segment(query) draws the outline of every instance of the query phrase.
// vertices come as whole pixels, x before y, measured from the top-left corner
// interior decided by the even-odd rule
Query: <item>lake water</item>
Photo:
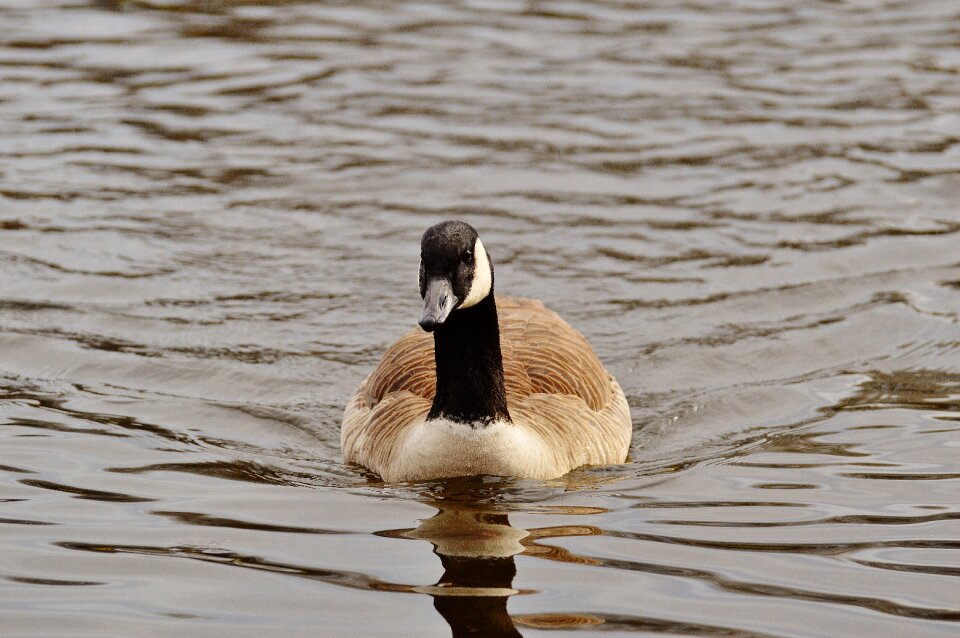
[[[3,636],[557,636],[574,629],[581,635],[818,636],[956,636],[960,630],[960,11],[957,0],[816,2],[726,0],[718,2],[273,2],[246,0],[5,0],[0,7],[0,622]],[[476,225],[496,265],[498,293],[540,298],[585,334],[628,394],[636,430],[627,465],[582,470],[548,483],[490,478],[391,486],[340,460],[339,423],[344,404],[390,342],[417,323],[417,245],[424,228],[451,217]]]

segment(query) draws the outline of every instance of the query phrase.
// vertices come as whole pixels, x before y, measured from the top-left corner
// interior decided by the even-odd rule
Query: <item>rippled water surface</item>
[[[244,0],[7,0],[0,4],[0,619],[4,636],[533,636],[578,633],[726,636],[956,636],[960,626],[960,7],[955,0],[824,2],[751,1],[314,3]],[[389,343],[417,321],[417,243],[424,228],[447,217],[475,224],[496,262],[498,292],[540,298],[585,334],[627,392],[636,426],[630,463],[620,467],[582,470],[547,484],[491,478],[390,486],[340,460],[339,421],[343,405]]]

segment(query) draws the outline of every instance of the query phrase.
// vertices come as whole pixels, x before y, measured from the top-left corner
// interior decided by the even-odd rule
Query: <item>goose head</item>
[[[419,324],[426,332],[432,332],[445,323],[452,313],[475,306],[493,293],[493,269],[487,254],[476,230],[470,225],[460,221],[446,221],[433,226],[426,230],[421,241],[421,258],[419,272],[419,285],[424,304]]]

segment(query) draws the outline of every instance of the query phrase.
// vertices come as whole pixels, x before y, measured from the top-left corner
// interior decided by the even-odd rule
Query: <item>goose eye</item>
[[[473,250],[467,250],[462,254],[462,259],[463,263],[467,264],[471,264],[473,261]]]

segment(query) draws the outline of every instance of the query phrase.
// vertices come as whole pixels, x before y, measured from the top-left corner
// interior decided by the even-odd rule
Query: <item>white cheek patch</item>
[[[492,272],[487,254],[479,238],[477,239],[474,246],[474,271],[470,289],[466,298],[460,306],[460,308],[468,308],[477,304],[489,295],[492,287]]]

